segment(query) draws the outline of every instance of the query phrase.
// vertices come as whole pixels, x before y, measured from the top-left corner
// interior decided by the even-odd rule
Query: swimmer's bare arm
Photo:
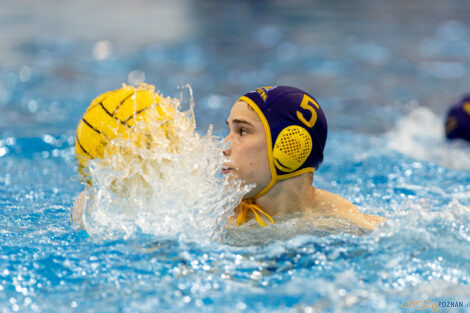
[[[79,229],[84,229],[83,219],[83,215],[85,207],[86,195],[86,190],[83,190],[77,197],[74,204],[72,212],[72,222],[77,225],[79,225]]]

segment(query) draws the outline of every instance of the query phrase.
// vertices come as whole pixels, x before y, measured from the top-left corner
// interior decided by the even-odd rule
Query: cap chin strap
[[[272,177],[270,182],[267,186],[254,196],[253,195],[253,199],[256,199],[267,193],[278,181],[293,177],[298,176],[305,173],[312,173],[312,175],[315,171],[315,169],[311,167],[307,167],[309,168],[304,168],[294,172],[282,175],[277,175],[277,173],[271,173]]]
[[[251,210],[255,216],[255,220],[263,227],[267,227],[265,223],[258,214],[258,212],[264,215],[268,218],[270,222],[274,224],[274,222],[271,216],[262,210],[260,206],[255,203],[256,199],[267,193],[274,185],[278,181],[289,177],[286,177],[279,178],[276,174],[271,180],[269,184],[262,190],[252,198],[242,200],[240,207],[240,213],[237,219],[237,224],[240,225],[248,221],[248,214]],[[303,169],[296,172],[289,174],[295,174],[290,176],[291,177],[297,176],[306,172],[312,172],[309,170],[303,171],[307,169]]]
[[[255,201],[251,199],[246,199],[241,201],[240,208],[240,213],[238,217],[237,218],[237,224],[240,225],[244,223],[248,220],[248,214],[250,211],[254,213],[255,219],[258,223],[260,225],[263,227],[267,226],[266,225],[259,215],[258,212],[264,215],[268,218],[270,222],[274,224],[272,217],[261,209],[260,206],[253,202]]]

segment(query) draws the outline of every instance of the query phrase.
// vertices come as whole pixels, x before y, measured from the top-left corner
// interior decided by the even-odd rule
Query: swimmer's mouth
[[[222,171],[221,171],[223,175],[226,174],[227,174],[234,170],[233,168],[225,166],[223,166],[222,169]]]

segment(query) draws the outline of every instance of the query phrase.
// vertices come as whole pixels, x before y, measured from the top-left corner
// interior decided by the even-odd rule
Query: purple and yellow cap
[[[259,88],[244,95],[238,100],[248,103],[258,115],[265,129],[271,178],[270,183],[253,198],[257,198],[269,191],[277,181],[300,175],[309,172],[314,172],[321,164],[323,160],[323,153],[327,137],[327,123],[324,113],[315,99],[307,93],[299,89],[285,86],[269,86]]]
[[[467,94],[451,107],[447,115],[445,126],[446,137],[449,139],[457,139],[457,138],[466,140],[470,142],[470,94]]]

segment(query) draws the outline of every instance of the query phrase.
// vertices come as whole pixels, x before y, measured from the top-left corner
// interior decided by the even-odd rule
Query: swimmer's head
[[[267,164],[254,165],[253,172],[269,172],[268,179],[255,181],[260,185],[252,197],[257,198],[268,192],[277,181],[297,176],[304,173],[313,173],[321,164],[323,160],[323,153],[327,136],[327,123],[324,113],[314,98],[300,89],[285,86],[261,87],[240,97],[234,108],[235,109],[240,102],[244,102],[254,111],[262,126],[264,138],[263,142],[265,146],[264,150],[267,154],[268,160]]]
[[[446,137],[449,139],[462,139],[466,140],[470,142],[470,94],[467,94],[451,107],[447,115],[445,126]]]

